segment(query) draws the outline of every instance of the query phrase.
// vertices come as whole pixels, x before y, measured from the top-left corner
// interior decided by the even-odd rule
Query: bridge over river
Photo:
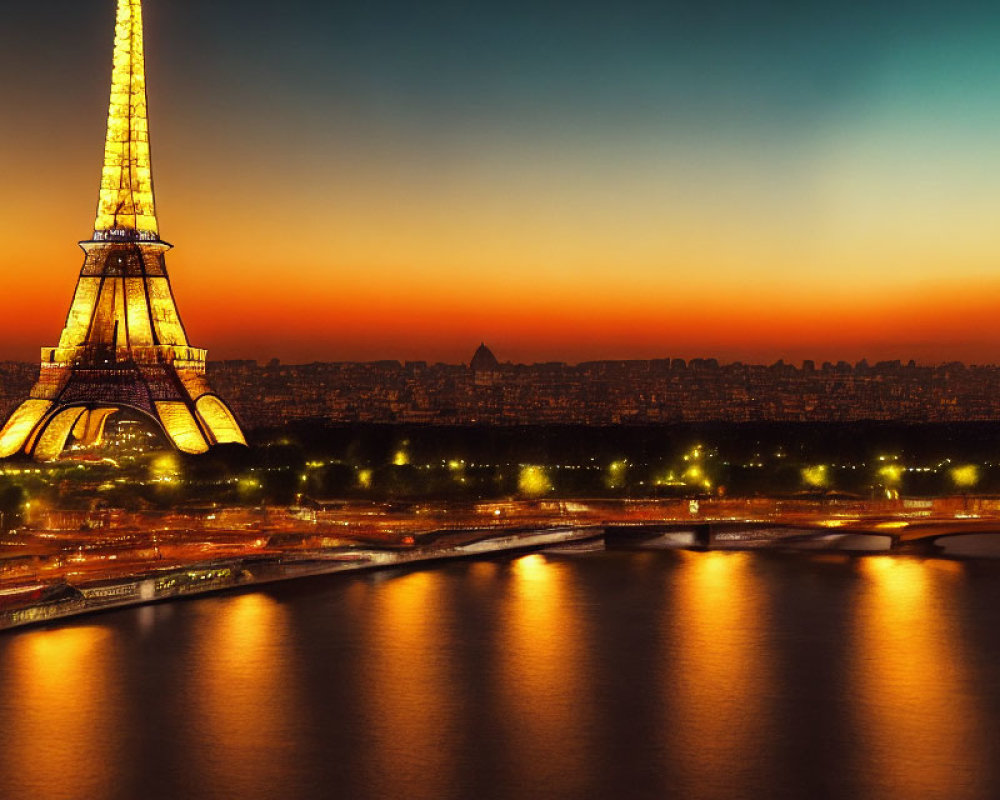
[[[963,517],[919,519],[830,517],[811,520],[718,520],[610,525],[604,530],[607,549],[688,548],[722,550],[769,549],[792,550],[824,550],[863,553],[890,553],[953,557],[1000,557],[1000,520]]]

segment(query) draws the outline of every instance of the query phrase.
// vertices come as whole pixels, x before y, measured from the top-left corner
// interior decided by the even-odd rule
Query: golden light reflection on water
[[[112,778],[122,743],[117,723],[122,713],[115,672],[117,640],[108,629],[92,626],[33,631],[17,634],[0,663],[0,710],[17,707],[15,712],[3,713],[2,746],[0,750],[0,787],[15,779],[19,796],[45,798],[87,798],[91,800],[110,796],[114,788]]]
[[[234,796],[258,796],[262,787],[280,786],[290,768],[288,746],[294,739],[293,729],[304,708],[296,700],[295,649],[288,640],[285,608],[267,594],[253,593],[218,600],[218,604],[206,605],[191,669],[195,682],[191,706],[186,710],[192,727],[193,759],[201,765],[200,773],[205,784],[224,786]]]
[[[499,564],[489,561],[478,561],[470,564],[468,573],[474,586],[478,588],[495,590],[495,586],[492,581],[497,577],[499,570]]]
[[[860,737],[858,772],[864,777],[867,797],[905,800],[916,797],[978,798],[983,796],[979,781],[990,756],[983,740],[960,628],[948,604],[955,602],[957,583],[963,578],[963,565],[953,562],[870,556],[858,563],[865,584],[857,606],[854,668],[858,697],[856,722]]]
[[[539,787],[559,785],[564,796],[580,796],[588,778],[588,746],[592,701],[586,673],[588,643],[571,582],[573,571],[562,562],[551,562],[537,553],[514,560],[511,566],[512,585],[503,596],[499,660],[501,665],[499,690],[504,718],[512,730],[508,755],[525,786],[537,791]]]
[[[672,654],[671,679],[662,687],[670,710],[668,740],[673,743],[671,761],[679,766],[683,791],[702,797],[732,797],[750,753],[754,757],[753,771],[766,774],[767,764],[769,712],[765,688],[772,686],[775,678],[766,640],[770,611],[762,588],[752,572],[752,555],[747,553],[705,552],[680,552],[678,569],[670,571],[670,591],[675,593],[673,606],[668,606],[667,650]]]
[[[445,796],[454,779],[454,759],[446,744],[457,738],[450,654],[453,649],[449,624],[450,612],[444,577],[437,572],[416,572],[379,583],[371,594],[371,640],[365,643],[363,674],[371,677],[363,698],[371,704],[364,733],[374,740],[369,752],[375,766],[370,779],[377,784],[380,797],[432,798]]]

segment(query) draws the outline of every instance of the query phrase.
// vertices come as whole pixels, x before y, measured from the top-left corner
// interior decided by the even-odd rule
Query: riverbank
[[[216,560],[175,567],[152,569],[123,578],[47,587],[39,585],[25,587],[30,602],[21,607],[0,610],[0,630],[36,625],[102,611],[154,603],[302,578],[354,571],[405,566],[436,561],[529,551],[551,546],[602,540],[604,529],[585,527],[511,533],[499,536],[487,535],[454,545],[435,544],[407,549],[343,548],[320,552],[282,556],[268,555]],[[0,602],[17,603],[17,594],[0,592]]]
[[[845,513],[815,517],[789,513],[782,519],[726,519],[581,521],[567,524],[516,528],[472,527],[425,531],[416,536],[394,532],[382,541],[345,538],[349,525],[340,538],[288,531],[269,535],[228,533],[206,537],[203,532],[125,533],[120,540],[104,538],[95,541],[90,556],[63,533],[38,534],[42,539],[51,538],[55,552],[46,559],[29,558],[33,566],[51,566],[50,572],[35,571],[29,579],[0,584],[0,630],[50,622],[96,612],[315,576],[543,549],[566,553],[592,549],[627,550],[726,550],[914,556],[953,559],[1000,559],[1000,516],[959,515],[941,516],[855,516]]]

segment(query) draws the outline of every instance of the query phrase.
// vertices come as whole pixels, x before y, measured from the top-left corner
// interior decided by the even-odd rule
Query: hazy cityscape
[[[894,362],[771,364],[720,364],[714,359],[670,359],[529,364],[499,363],[488,349],[487,363],[452,364],[386,361],[359,363],[283,364],[276,360],[208,362],[208,375],[248,427],[258,429],[305,421],[325,423],[399,423],[433,425],[521,425],[544,424],[618,425],[693,422],[865,422],[944,423],[994,420],[1000,415],[1000,366],[953,363],[934,365]],[[37,378],[37,365],[0,361],[0,401],[8,414]]]

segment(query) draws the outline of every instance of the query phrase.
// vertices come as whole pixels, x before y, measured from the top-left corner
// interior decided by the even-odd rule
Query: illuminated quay
[[[108,418],[122,407],[137,410],[154,421],[177,449],[187,453],[201,453],[218,444],[245,444],[244,434],[225,402],[213,392],[205,377],[205,350],[191,347],[177,310],[165,264],[165,252],[172,247],[160,238],[155,209],[150,157],[141,0],[119,0],[114,41],[114,56],[104,164],[93,238],[80,243],[86,256],[59,345],[42,349],[40,375],[28,398],[15,409],[0,434],[0,458],[25,453],[43,461],[58,458],[70,436],[87,446],[100,442]]]
[[[979,500],[959,506],[956,497],[903,504],[889,501],[796,501],[788,499],[746,498],[661,501],[498,501],[469,504],[427,502],[403,508],[387,503],[339,502],[324,506],[258,509],[234,508],[205,512],[140,512],[109,515],[52,511],[37,515],[36,526],[0,537],[0,629],[34,624],[103,610],[334,573],[432,564],[444,560],[494,557],[539,550],[571,554],[601,550],[706,551],[767,551],[805,555],[824,553],[839,557],[900,555],[952,559],[1000,557],[1000,501]]]

